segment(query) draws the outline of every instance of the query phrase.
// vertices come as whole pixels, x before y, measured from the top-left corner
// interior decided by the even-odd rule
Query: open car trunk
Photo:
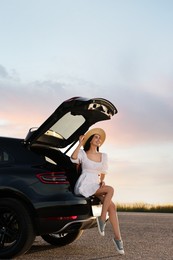
[[[70,183],[71,189],[73,191],[74,186],[80,174],[77,170],[76,166],[71,161],[67,153],[75,144],[78,140],[80,135],[85,134],[90,127],[97,122],[111,119],[112,116],[117,113],[117,110],[113,104],[109,101],[105,99],[101,98],[95,98],[89,99],[82,97],[74,97],[63,102],[43,124],[39,127],[35,129],[30,129],[23,143],[27,146],[27,148],[39,154],[44,156],[50,159],[47,161],[50,161],[49,166],[56,170],[63,170],[65,173]]]
[[[63,102],[45,122],[38,128],[31,128],[24,141],[28,148],[38,145],[57,148],[65,148],[69,146],[74,144],[78,139],[80,135],[84,134],[91,126],[97,122],[111,119],[112,116],[117,113],[117,110],[113,104],[109,101],[102,98],[87,99],[82,97],[75,97]]]

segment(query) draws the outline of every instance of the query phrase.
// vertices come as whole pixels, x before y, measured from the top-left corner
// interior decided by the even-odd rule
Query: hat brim
[[[101,142],[100,146],[101,145],[104,143],[106,136],[106,134],[104,130],[100,128],[94,128],[90,130],[84,135],[84,138],[82,144],[84,147],[87,141],[90,137],[90,136],[98,134],[101,138]]]

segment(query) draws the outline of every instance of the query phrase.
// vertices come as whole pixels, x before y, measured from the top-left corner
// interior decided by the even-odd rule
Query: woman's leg
[[[112,201],[108,209],[109,217],[109,219],[113,228],[113,230],[115,235],[115,239],[117,240],[121,240],[121,236],[119,224],[117,213],[116,207],[114,203]]]
[[[117,213],[116,207],[114,203],[111,201],[107,209],[109,215],[109,219],[111,223],[115,237],[114,239],[113,237],[113,241],[118,252],[123,255],[125,253],[124,250],[123,246],[123,242],[121,238],[121,236],[119,224]],[[107,203],[105,204],[105,199],[107,194],[100,194],[100,192],[96,192],[96,194],[95,195],[100,199],[103,204],[104,206],[104,204],[107,205]],[[102,231],[104,234],[104,230],[105,226],[104,226]],[[104,235],[102,233],[100,234]],[[105,208],[106,210],[106,205]],[[102,210],[103,212],[103,207]]]
[[[106,215],[108,211],[108,209],[111,203],[112,198],[114,193],[114,189],[110,186],[104,185],[106,186],[101,187],[96,191],[95,195],[96,197],[100,197],[100,196],[104,195],[104,200],[101,202],[103,203],[101,217],[102,221],[105,221],[106,219]]]
[[[109,219],[113,229],[113,231],[115,235],[115,239],[120,240],[121,240],[121,235],[120,230],[118,217],[116,208],[115,204],[111,201],[109,206],[108,209]],[[103,204],[104,202],[105,196],[103,195],[98,196],[99,200],[100,199]]]

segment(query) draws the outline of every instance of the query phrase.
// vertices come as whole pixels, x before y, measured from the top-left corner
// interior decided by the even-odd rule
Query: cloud
[[[0,113],[1,124],[3,121],[3,127],[1,126],[1,131],[0,135],[7,135],[12,136],[21,137],[25,136],[30,127],[37,127],[41,125],[54,111],[63,101],[70,98],[74,96],[86,96],[93,91],[93,87],[88,82],[84,80],[71,78],[61,79],[57,79],[37,80],[29,82],[22,81],[19,76],[17,78],[15,75],[11,74],[2,66],[3,70],[6,71],[6,77],[0,75],[0,108],[1,106]]]
[[[121,87],[115,90],[117,96],[113,98],[113,102],[116,106],[118,110],[118,114],[113,118],[112,122],[113,126],[108,128],[109,136],[116,136],[112,141],[118,144],[125,144],[123,145],[147,142],[165,142],[173,141],[173,129],[172,120],[173,108],[166,99],[153,93],[146,92],[142,89],[136,89],[125,87]],[[114,96],[112,95],[110,98]]]
[[[1,65],[2,71],[7,72],[0,76],[0,105],[1,135],[5,134],[6,135],[10,133],[10,135],[19,136],[27,135],[26,134],[29,128],[42,124],[45,119],[57,108],[64,99],[65,93],[63,84],[58,82],[48,81],[44,81],[22,82],[20,79],[8,74],[7,70]],[[3,127],[1,126],[3,122]]]
[[[102,97],[111,101],[118,108],[118,113],[110,120],[99,122],[97,125],[104,128],[107,134],[107,139],[104,145],[104,150],[109,153],[111,174],[106,177],[107,181],[115,187],[115,200],[124,202],[145,201],[151,202],[158,199],[162,202],[169,201],[170,195],[172,188],[170,184],[172,180],[172,160],[169,156],[172,150],[171,143],[173,141],[172,120],[172,107],[167,100],[167,95],[159,95],[152,91],[125,85],[105,86],[100,86],[82,79],[72,78],[37,80],[29,82],[24,82],[18,77],[9,72],[4,68],[6,72],[6,77],[0,75],[0,135],[25,138],[29,128],[40,126],[63,101],[73,96]],[[169,142],[169,147],[164,147],[165,142]],[[153,144],[157,144],[155,149],[151,148]],[[156,195],[165,194],[160,198]],[[156,148],[159,142],[159,149]],[[148,195],[146,197],[146,189]]]
[[[7,71],[4,66],[0,65],[0,78],[8,78],[9,76],[8,72]]]
[[[65,100],[73,96],[102,97],[111,101],[118,108],[118,114],[113,117],[112,120],[104,122],[100,122],[104,127],[107,132],[108,140],[116,145],[126,145],[137,144],[145,142],[165,142],[173,141],[173,131],[172,120],[173,108],[163,95],[159,95],[139,87],[138,89],[135,87],[122,85],[108,86],[100,86],[86,81],[82,79],[73,78],[38,80],[30,82],[22,82],[19,78],[11,74],[1,65],[0,84],[0,89],[1,93],[0,98],[0,104],[1,108],[0,115],[0,120],[5,120],[13,124],[13,131],[15,131],[15,127],[20,125],[24,133],[31,127],[38,126]],[[108,139],[110,135],[111,140]]]

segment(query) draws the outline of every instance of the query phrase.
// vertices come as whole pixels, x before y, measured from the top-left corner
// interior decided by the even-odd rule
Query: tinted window
[[[46,135],[52,136],[56,137],[60,139],[67,139],[85,122],[85,118],[81,115],[72,115],[70,112],[66,114],[53,125],[45,134]]]

